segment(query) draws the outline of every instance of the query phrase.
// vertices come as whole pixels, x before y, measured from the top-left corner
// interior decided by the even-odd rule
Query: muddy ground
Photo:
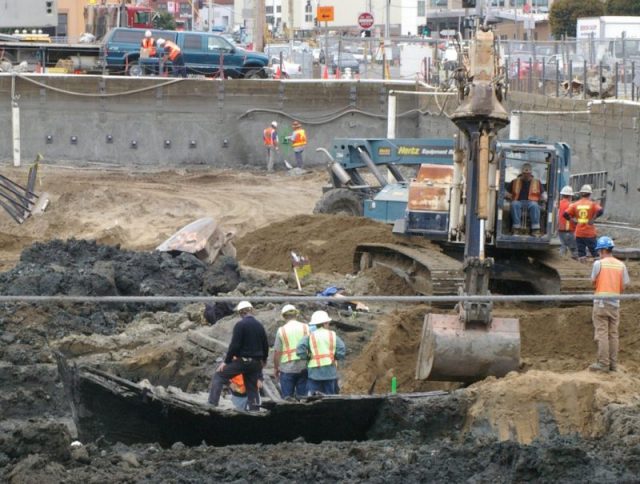
[[[595,355],[589,306],[557,307],[525,303],[498,307],[496,313],[520,318],[522,330],[522,369],[502,379],[490,378],[465,388],[453,383],[416,382],[413,378],[422,321],[429,308],[423,305],[371,304],[369,313],[350,313],[336,306],[325,307],[344,325],[337,328],[349,348],[347,361],[340,369],[344,393],[388,392],[393,375],[401,392],[443,389],[450,392],[436,398],[390,400],[370,429],[368,441],[188,448],[178,444],[166,450],[153,443],[129,445],[99,441],[72,448],[73,427],[54,362],[54,349],[135,381],[147,379],[154,385],[172,385],[191,392],[206,391],[216,357],[224,353],[194,344],[193,332],[226,339],[236,318],[228,315],[211,327],[204,318],[202,304],[171,305],[3,304],[0,317],[0,479],[12,482],[234,482],[294,480],[391,482],[458,481],[634,482],[640,470],[640,401],[639,302],[625,302],[622,309],[620,372],[604,376],[584,371]],[[46,213],[19,226],[0,213],[0,294],[143,295],[284,295],[297,293],[290,272],[289,251],[298,251],[310,257],[314,273],[304,284],[304,293],[312,294],[330,285],[345,287],[350,294],[408,294],[406,286],[392,274],[377,268],[357,277],[352,274],[352,249],[359,241],[380,242],[399,241],[386,226],[360,219],[310,215],[326,175],[320,171],[296,177],[258,173],[210,172],[131,173],[44,167],[37,187],[50,193],[51,204]],[[223,259],[211,267],[186,254],[176,258],[150,251],[178,228],[201,216],[212,216],[237,234],[238,259]],[[272,338],[278,323],[278,304],[258,305],[258,314]],[[635,291],[640,276],[637,263],[629,263]],[[319,307],[301,304],[304,318]],[[312,425],[328,425],[332,422],[308,422]],[[9,170],[16,180],[23,173]]]

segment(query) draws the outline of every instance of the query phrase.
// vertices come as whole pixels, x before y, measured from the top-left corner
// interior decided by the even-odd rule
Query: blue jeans
[[[297,151],[294,149],[294,153],[296,164],[296,165],[298,168],[302,168],[303,164],[303,150]]]
[[[586,251],[588,247],[590,253],[593,258],[597,257],[597,253],[595,249],[597,243],[596,238],[582,238],[576,237],[577,253],[578,257],[586,257]]]
[[[336,388],[337,386],[337,380],[318,380],[308,379],[307,383],[308,393],[309,395],[313,395],[314,393],[318,392],[322,393],[326,395],[332,395],[337,394]]]
[[[511,201],[511,211],[512,229],[518,229],[522,228],[521,215],[522,209],[527,207],[532,230],[540,230],[540,208],[537,201],[523,200]]]
[[[296,373],[288,373],[280,372],[280,386],[283,399],[284,398],[297,396],[300,397],[307,395],[307,371],[303,370],[302,372]]]
[[[560,255],[563,256],[567,253],[569,253],[573,256],[577,256],[576,247],[576,240],[573,232],[569,231],[559,231],[558,234],[561,245],[560,246]]]

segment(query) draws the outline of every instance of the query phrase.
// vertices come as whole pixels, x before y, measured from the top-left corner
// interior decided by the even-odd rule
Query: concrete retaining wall
[[[293,117],[304,123],[309,140],[304,161],[309,165],[324,163],[324,156],[314,151],[319,147],[329,148],[334,137],[385,137],[388,89],[414,90],[414,84],[383,83],[379,81],[339,82],[168,80],[89,76],[35,76],[15,79],[21,119],[22,159],[27,163],[40,151],[48,161],[74,163],[101,162],[124,166],[137,165],[161,168],[198,164],[218,167],[263,166],[262,130],[274,119],[280,123],[282,133],[289,130]],[[522,135],[568,142],[573,148],[573,172],[607,170],[617,188],[608,195],[608,215],[617,220],[639,221],[640,177],[638,173],[640,110],[639,106],[606,104],[592,106],[592,115],[569,114],[558,116],[522,115]],[[455,98],[398,96],[398,136],[405,137],[449,137],[456,131],[444,114],[456,106]],[[509,98],[509,109],[530,110],[574,111],[587,109],[587,102],[514,93]],[[0,74],[0,163],[10,163],[12,159],[11,130],[11,75]],[[291,162],[293,157],[286,147],[283,152]],[[627,184],[627,189],[620,187],[621,182]]]

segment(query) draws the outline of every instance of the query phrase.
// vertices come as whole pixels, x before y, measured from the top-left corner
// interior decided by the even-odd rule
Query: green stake
[[[397,390],[397,380],[395,376],[393,376],[391,380],[391,392],[392,394],[396,394]]]

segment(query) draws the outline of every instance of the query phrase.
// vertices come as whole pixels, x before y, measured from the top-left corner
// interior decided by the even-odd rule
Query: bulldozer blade
[[[424,380],[474,382],[490,376],[502,377],[511,371],[517,370],[520,362],[520,343],[519,320],[512,318],[493,318],[489,325],[479,325],[472,328],[466,327],[457,315],[430,314],[425,315],[416,371],[416,379]]]

